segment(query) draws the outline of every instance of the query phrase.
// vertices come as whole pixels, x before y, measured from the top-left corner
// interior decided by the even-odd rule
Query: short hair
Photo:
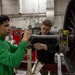
[[[6,21],[8,21],[6,20],[10,21],[9,17],[5,15],[0,15],[0,24],[2,24]]]
[[[43,21],[42,24],[43,25],[51,27],[52,26],[52,22],[48,19],[47,19]]]

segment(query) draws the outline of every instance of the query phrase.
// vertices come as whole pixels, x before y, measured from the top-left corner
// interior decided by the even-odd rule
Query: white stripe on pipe
[[[62,75],[61,64],[61,58],[60,54],[57,55],[57,61],[58,59],[57,63],[58,67],[58,75]]]

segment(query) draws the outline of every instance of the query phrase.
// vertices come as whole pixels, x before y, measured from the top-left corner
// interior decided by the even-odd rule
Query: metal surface
[[[63,35],[60,35],[60,32],[59,34],[51,35],[38,35],[34,34],[30,37],[33,38],[60,38],[61,37],[62,39]],[[75,35],[70,35],[72,34],[68,35],[69,37],[73,37]]]
[[[30,37],[35,38],[59,38],[61,36],[57,35],[38,35],[34,34]]]
[[[40,62],[37,60],[36,59],[34,66],[33,64],[32,73],[33,75],[37,75],[41,69],[44,65],[44,64]]]
[[[22,7],[23,9],[22,4],[22,0],[19,0],[19,7],[20,5],[19,9],[19,13],[22,14]]]
[[[57,56],[58,63],[57,61],[58,69],[58,75],[62,75],[62,71],[61,68],[62,70],[61,65],[61,57],[59,53]]]
[[[54,21],[54,8],[47,8],[46,15],[47,18],[51,20],[52,24]]]
[[[47,0],[47,4],[46,11],[46,17],[51,20],[52,24],[54,21],[54,0]]]
[[[32,70],[31,72],[32,64],[32,52],[31,45],[29,45],[27,49],[27,71],[26,75],[32,75]]]

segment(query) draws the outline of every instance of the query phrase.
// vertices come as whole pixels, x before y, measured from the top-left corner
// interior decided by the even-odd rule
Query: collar
[[[5,38],[5,37],[0,36],[0,40],[3,40],[4,42]]]

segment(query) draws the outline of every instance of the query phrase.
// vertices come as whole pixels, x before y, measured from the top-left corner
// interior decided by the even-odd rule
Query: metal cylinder
[[[61,36],[57,35],[38,35],[34,34],[30,37],[35,38],[59,38]]]
[[[29,47],[28,46],[27,53],[27,74],[25,75],[32,75],[32,70],[31,72],[32,64],[32,49]]]

